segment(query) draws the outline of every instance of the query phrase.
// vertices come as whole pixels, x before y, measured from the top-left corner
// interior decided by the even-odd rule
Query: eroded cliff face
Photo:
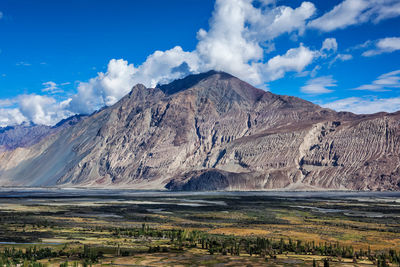
[[[278,189],[340,189],[363,190],[400,190],[400,135],[399,114],[380,114],[360,116],[349,113],[336,113],[295,97],[281,96],[260,90],[226,73],[211,72],[191,76],[157,88],[146,88],[142,85],[136,85],[129,94],[113,106],[106,108],[78,123],[30,147],[0,153],[0,185],[51,186],[95,186],[185,190],[255,190]]]

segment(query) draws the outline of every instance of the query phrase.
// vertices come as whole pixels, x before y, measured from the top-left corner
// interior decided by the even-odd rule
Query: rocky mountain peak
[[[206,100],[211,102],[220,107],[221,110],[226,110],[227,107],[231,107],[235,103],[247,107],[252,106],[258,101],[268,96],[268,94],[265,90],[258,89],[247,83],[227,73],[219,71],[212,70],[204,73],[190,75],[182,79],[177,80],[165,85],[158,85],[157,88],[161,90],[165,94],[170,97],[180,93],[193,95],[201,102]]]
[[[277,95],[257,88],[227,73],[214,71],[193,75],[156,88],[148,88],[140,84],[134,86],[129,94],[112,106],[106,107],[83,120],[74,117],[71,123],[62,123],[68,127],[43,137],[40,142],[30,143],[22,149],[0,152],[0,185],[17,186],[68,186],[127,187],[139,189],[214,190],[317,189],[386,190],[400,190],[400,113],[392,114],[357,115],[349,113],[337,113],[296,97]]]
[[[178,79],[168,84],[159,85],[155,86],[160,89],[162,91],[167,95],[171,95],[188,89],[194,87],[194,86],[202,81],[209,79],[211,77],[225,78],[225,79],[229,78],[233,78],[233,76],[224,72],[219,72],[214,70],[210,70],[210,71],[204,73],[196,74],[192,74],[185,77],[181,79]]]

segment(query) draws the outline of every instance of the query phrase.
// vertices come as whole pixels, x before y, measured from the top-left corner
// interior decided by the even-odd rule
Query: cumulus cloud
[[[319,30],[327,32],[339,29],[343,29],[353,25],[365,23],[371,21],[374,23],[378,23],[382,20],[395,17],[400,15],[400,2],[397,0],[345,0],[337,5],[331,10],[324,14],[320,17],[308,23],[309,28],[315,28]]]
[[[263,56],[263,50],[259,43],[261,36],[250,30],[249,26],[246,30],[246,23],[251,18],[251,14],[261,16],[263,15],[252,6],[250,1],[234,0],[221,0],[216,2],[214,11],[210,23],[210,29],[208,32],[201,28],[197,34],[199,41],[194,52],[201,61],[200,70],[213,69],[220,70],[224,70],[235,75],[242,72],[242,76],[248,76],[247,80],[256,83],[261,83],[261,76],[257,67],[254,63],[261,60]],[[260,19],[253,18],[254,23],[257,23]]]
[[[38,95],[34,94],[28,95],[22,95],[18,97],[18,104],[20,113],[27,119],[24,121],[30,121],[36,124],[51,125],[55,124],[62,119],[72,115],[73,113],[67,110],[66,108],[70,100],[58,102],[52,97]]]
[[[190,74],[202,72],[212,69],[228,72],[255,85],[262,87],[264,83],[281,78],[288,72],[300,72],[311,63],[317,54],[302,44],[296,48],[289,49],[285,54],[276,56],[270,59],[265,59],[265,54],[275,49],[273,44],[264,45],[279,35],[293,33],[302,34],[307,20],[315,13],[315,6],[308,2],[304,2],[296,9],[284,6],[272,7],[266,1],[261,8],[254,7],[251,0],[217,0],[210,23],[210,27],[208,31],[201,29],[197,32],[198,43],[194,51],[184,51],[180,46],[164,51],[157,51],[147,57],[145,62],[136,67],[121,59],[114,59],[110,61],[106,73],[100,72],[97,77],[79,84],[77,95],[73,96],[70,105],[71,110],[78,113],[89,113],[105,105],[112,105],[128,92],[134,84],[141,83],[149,87],[154,87],[159,83],[163,84]]]
[[[91,79],[87,82],[81,82],[78,87],[78,91],[76,95],[74,95],[69,103],[69,108],[75,113],[81,113],[85,114],[93,112],[95,110],[100,108],[105,105],[112,105],[123,96],[128,93],[133,84],[132,76],[135,72],[135,69],[133,65],[122,59],[118,60],[113,59],[109,62],[107,71],[106,73],[100,72],[97,77]]]
[[[59,102],[55,99],[51,97],[34,94],[25,94],[12,99],[7,99],[0,101],[0,127],[4,127],[4,126],[20,124],[24,122],[31,122],[40,125],[53,125],[61,120],[74,114],[74,113],[68,110],[67,108],[71,100],[69,99]]]
[[[396,70],[391,72],[387,73],[381,75],[371,83],[362,85],[352,90],[363,90],[379,92],[392,90],[394,88],[400,88],[400,70]]]
[[[400,109],[400,97],[388,98],[364,97],[351,97],[335,101],[321,105],[324,107],[336,110],[337,111],[347,111],[352,112],[358,114],[371,114],[379,112],[394,112]]]
[[[140,65],[133,65],[122,59],[113,59],[108,62],[107,72],[99,72],[97,76],[88,81],[78,83],[77,93],[63,103],[57,103],[54,99],[32,95],[24,101],[19,102],[21,114],[29,120],[39,123],[49,124],[60,117],[75,113],[90,113],[104,106],[108,106],[115,103],[130,91],[133,85],[141,83],[148,87],[154,87],[159,83],[163,84],[192,73],[198,73],[214,69],[228,72],[259,87],[265,87],[266,83],[283,77],[289,72],[301,72],[319,56],[319,51],[314,51],[302,44],[294,46],[283,54],[268,58],[266,55],[275,49],[273,39],[284,34],[294,38],[303,34],[306,28],[307,23],[315,13],[315,6],[309,2],[304,2],[294,8],[287,6],[277,6],[275,1],[264,0],[257,6],[253,5],[253,0],[217,0],[210,22],[208,30],[200,29],[197,34],[198,43],[193,51],[184,51],[179,45],[165,51],[156,51],[152,54]],[[55,92],[60,89],[60,85],[51,81],[44,84],[44,92]],[[336,49],[331,40],[330,45],[329,49]],[[18,65],[28,65],[28,63],[19,61]]]
[[[368,57],[378,55],[384,53],[390,53],[395,51],[400,50],[400,37],[388,37],[379,40],[375,42],[375,47],[376,48],[365,51],[362,55],[366,57]]]
[[[159,83],[166,83],[191,73],[200,71],[198,55],[193,52],[186,52],[179,46],[178,46],[166,51],[157,51],[147,57],[146,61],[136,69],[132,78],[132,83],[142,83],[150,87],[155,87]]]
[[[337,85],[337,81],[332,78],[332,76],[322,76],[317,78],[311,79],[307,81],[306,85],[302,86],[301,89],[302,92],[308,94],[314,94],[312,95],[323,94],[333,92],[333,90],[327,88],[332,87],[336,87]]]
[[[283,60],[288,56],[297,51],[290,49],[286,54],[275,59],[265,64],[264,51],[262,44],[275,38],[280,35],[293,33],[302,34],[304,31],[306,21],[314,14],[315,8],[313,4],[308,2],[303,2],[299,7],[294,9],[284,6],[280,6],[272,8],[255,8],[250,1],[244,0],[221,0],[216,2],[216,6],[210,24],[210,29],[207,33],[203,28],[198,33],[199,44],[194,52],[199,60],[199,67],[198,71],[204,71],[210,69],[223,70],[231,73],[243,79],[256,85],[261,85],[266,82],[282,77],[285,67],[279,67],[279,69],[273,66],[275,61]],[[285,68],[292,72],[293,67],[288,67]],[[301,52],[305,51],[302,45]]]
[[[257,9],[252,7],[249,13],[248,19],[251,24],[250,30],[254,32],[259,36],[267,40],[273,39],[285,33],[290,33],[294,32],[302,35],[305,30],[307,20],[315,13],[316,9],[313,3],[309,2],[303,2],[300,6],[294,9],[286,6],[281,6],[271,9]]]
[[[26,121],[28,120],[22,115],[22,114],[18,108],[10,108],[12,109],[6,108],[7,109],[0,108],[0,127],[3,127],[11,125],[15,125],[20,124]]]
[[[316,52],[302,45],[299,46],[301,47],[289,49],[283,56],[279,55],[272,58],[268,61],[265,67],[265,73],[269,80],[275,80],[283,77],[286,73],[291,71],[300,72],[308,65],[310,64],[316,55]]]

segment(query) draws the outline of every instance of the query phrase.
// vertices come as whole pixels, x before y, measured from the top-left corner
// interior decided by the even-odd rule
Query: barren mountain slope
[[[130,93],[113,106],[104,109],[71,127],[47,138],[29,148],[20,148],[0,154],[0,185],[51,186],[104,186],[157,189],[166,188],[184,190],[211,190],[215,189],[242,190],[283,188],[292,189],[345,189],[368,190],[400,190],[400,135],[399,114],[380,114],[360,116],[349,113],[336,113],[295,97],[281,96],[260,90],[226,73],[213,71],[191,76],[157,88],[146,88],[142,85],[136,85]]]

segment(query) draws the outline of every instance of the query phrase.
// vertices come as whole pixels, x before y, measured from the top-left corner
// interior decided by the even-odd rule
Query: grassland
[[[376,266],[384,261],[390,266],[399,266],[390,254],[397,253],[400,257],[400,205],[398,197],[371,198],[363,197],[284,196],[256,194],[166,194],[144,193],[136,195],[91,195],[86,197],[73,195],[47,196],[3,196],[0,200],[0,265],[53,266],[78,266],[86,265],[181,266],[308,266],[329,264],[329,266]]]

